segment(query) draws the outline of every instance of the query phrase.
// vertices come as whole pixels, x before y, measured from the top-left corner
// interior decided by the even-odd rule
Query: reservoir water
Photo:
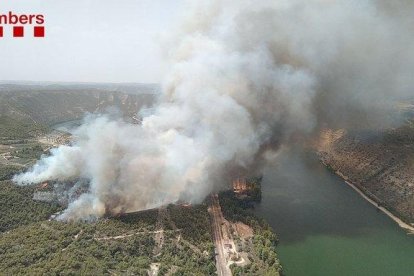
[[[277,250],[286,275],[304,275],[308,276],[317,275],[394,275],[414,275],[414,235],[409,235],[392,220],[369,203],[358,194],[341,179],[326,169],[318,160],[316,155],[312,153],[306,153],[299,150],[283,154],[274,165],[267,168],[265,172],[262,187],[262,202],[256,207],[256,213],[261,217],[265,218],[279,236],[280,240]]]
[[[74,119],[76,120],[72,120],[55,124],[50,128],[57,130],[69,133],[73,133],[73,130],[80,126],[82,122],[82,120],[78,119]]]

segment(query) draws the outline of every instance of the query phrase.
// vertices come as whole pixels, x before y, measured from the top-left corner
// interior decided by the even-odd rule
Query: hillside
[[[367,195],[381,206],[385,207],[393,213],[408,223],[414,223],[414,129],[412,125],[408,124],[407,125],[394,129],[383,131],[373,131],[357,132],[351,133],[344,130],[338,130],[336,131],[327,129],[322,132],[318,145],[318,150],[321,160],[334,171],[341,175],[347,180],[355,185]]]
[[[56,146],[55,140],[67,140],[64,133],[51,133],[50,127],[57,123],[80,119],[87,113],[103,113],[109,109],[118,109],[128,121],[144,106],[149,106],[154,102],[158,87],[154,85],[127,84],[123,85],[107,84],[96,85],[88,84],[4,84],[0,85],[0,180],[7,180],[15,173],[34,163],[40,156],[53,146]]]
[[[105,88],[93,88],[87,85],[67,86],[52,85],[48,86],[30,85],[0,85],[0,128],[1,126],[1,121],[11,119],[21,122],[28,122],[38,124],[43,124],[49,126],[59,122],[72,120],[81,118],[87,112],[102,112],[111,107],[117,107],[125,114],[131,116],[137,112],[140,107],[151,105],[155,98],[157,86],[151,86],[140,87],[134,90],[130,87],[124,87],[122,91],[115,87],[111,90],[111,86]]]
[[[50,149],[59,145],[70,143],[71,137],[69,133],[50,128],[58,123],[82,118],[86,112],[103,112],[110,107],[117,107],[128,121],[143,106],[151,106],[156,97],[153,86],[115,85],[73,85],[69,86],[53,85],[45,86],[32,85],[0,85],[0,263],[0,271],[7,275],[39,275],[48,274],[71,275],[79,274],[120,275],[215,275],[217,269],[214,261],[215,257],[211,223],[207,202],[197,205],[170,205],[155,209],[96,220],[66,223],[51,219],[64,209],[59,200],[43,200],[39,194],[57,188],[53,182],[27,186],[17,186],[10,180],[14,174],[25,169],[36,161],[43,154],[48,154]],[[229,209],[225,214],[229,219],[228,226],[240,252],[245,258],[244,263],[237,259],[229,259],[233,272],[238,275],[277,275],[281,269],[275,250],[277,239],[267,224],[252,215],[242,208],[236,200],[229,197],[222,206]]]

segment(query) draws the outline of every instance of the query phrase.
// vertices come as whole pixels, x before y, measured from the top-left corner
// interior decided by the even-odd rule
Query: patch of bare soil
[[[241,222],[237,222],[233,224],[233,226],[236,231],[241,238],[247,239],[251,237],[253,237],[253,229],[249,226]]]

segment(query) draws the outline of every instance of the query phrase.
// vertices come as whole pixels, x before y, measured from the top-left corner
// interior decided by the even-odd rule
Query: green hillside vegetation
[[[282,271],[282,266],[281,266],[276,253],[276,246],[278,242],[278,238],[274,233],[269,225],[262,219],[255,216],[249,207],[251,205],[237,199],[230,190],[219,194],[220,205],[221,205],[224,217],[231,222],[235,222],[239,221],[253,228],[254,236],[248,241],[243,242],[238,241],[240,247],[249,253],[249,259],[252,263],[243,267],[231,265],[231,268],[233,275],[279,275]]]
[[[2,140],[1,144],[6,144],[3,142],[10,142],[7,144],[20,143],[25,141],[20,139],[26,139],[47,132],[47,127],[41,124],[35,123],[29,119],[19,116],[14,119],[11,115],[7,116],[2,114],[0,117],[0,139]],[[17,139],[19,141],[13,141]]]
[[[42,146],[37,143],[30,143],[32,144],[27,144],[18,149],[13,151],[13,155],[19,157],[19,158],[32,159],[39,159],[40,157],[44,152]]]
[[[164,275],[169,272],[173,272],[177,275],[210,275],[214,273],[215,267],[208,212],[206,204],[190,207],[184,207],[171,205],[167,209],[169,220],[164,220],[162,224],[165,231],[163,245],[158,255],[152,254],[155,247],[155,234],[157,222],[158,211],[154,210],[124,215],[117,218],[105,218],[93,223],[66,223],[47,220],[52,214],[64,209],[56,204],[39,202],[31,199],[36,188],[32,186],[16,186],[10,181],[1,181],[0,186],[0,231],[4,233],[0,234],[0,270],[7,275],[72,274],[106,275],[126,273],[130,275],[147,275],[151,263],[159,263],[159,275]]]
[[[209,217],[206,203],[191,207],[184,207],[172,205],[168,206],[168,211],[177,229],[182,229],[179,236],[172,232],[168,234],[170,242],[163,246],[160,256],[156,257],[153,261],[161,263],[159,272],[161,276],[169,272],[172,268],[176,275],[213,275],[216,270],[214,256],[214,246],[212,242],[212,236]]]
[[[71,275],[75,274],[98,275],[123,274],[132,275],[147,275],[151,263],[160,263],[160,275],[164,275],[172,269],[176,275],[209,275],[214,274],[215,268],[212,250],[211,237],[209,233],[208,216],[205,204],[193,208],[169,207],[171,219],[181,231],[181,235],[171,230],[166,230],[161,253],[157,255],[153,254],[155,243],[154,225],[156,225],[157,211],[147,211],[124,216],[117,218],[103,219],[93,223],[65,223],[54,221],[42,221],[2,234],[0,238],[0,271],[7,275],[16,275],[20,274],[33,275],[48,274]],[[184,223],[183,217],[192,218],[195,223]]]
[[[134,114],[143,105],[150,106],[154,99],[154,94],[138,93],[132,95],[89,88],[86,92],[82,89],[69,90],[49,89],[42,91],[34,89],[17,87],[10,90],[0,91],[0,181],[0,203],[0,274],[11,275],[57,275],[72,275],[76,274],[97,275],[123,274],[132,275],[148,275],[152,263],[158,266],[160,275],[205,275],[214,274],[215,268],[208,213],[206,204],[191,207],[169,206],[166,210],[166,216],[159,225],[159,211],[153,210],[125,215],[115,218],[106,218],[90,223],[66,223],[48,220],[51,215],[65,208],[56,204],[33,201],[33,194],[36,190],[36,186],[16,186],[10,180],[14,174],[25,169],[43,154],[46,147],[38,142],[38,137],[49,132],[49,126],[59,122],[82,118],[86,112],[103,112],[108,106],[116,106],[126,115]],[[162,238],[161,244],[159,238],[160,234]]]
[[[4,124],[7,130],[19,133],[24,131],[24,126],[18,125],[14,126],[9,124],[9,121],[28,122],[25,124],[33,124],[50,126],[57,123],[83,118],[86,113],[104,112],[111,107],[117,107],[124,115],[131,116],[134,114],[143,106],[149,106],[154,102],[155,95],[150,93],[128,94],[118,91],[107,91],[89,88],[85,89],[78,89],[69,90],[57,87],[54,89],[40,89],[35,86],[28,86],[15,89],[2,91],[0,86],[0,114],[6,118],[0,119],[0,125]]]
[[[32,198],[35,188],[32,186],[16,186],[10,181],[0,181],[0,232],[8,231],[17,227],[39,221],[48,219],[50,215],[61,209],[58,205],[34,201]]]
[[[23,169],[21,166],[9,165],[10,166],[0,165],[0,181],[2,181],[10,179],[17,173],[22,171]]]
[[[11,179],[14,174],[22,171],[41,157],[41,155],[45,153],[44,148],[34,136],[47,132],[47,127],[36,124],[16,120],[14,121],[9,118],[6,119],[4,116],[0,116],[0,127],[1,131],[0,138],[0,181]]]
[[[248,196],[249,200],[257,202],[260,202],[261,200],[261,188],[262,176],[257,176],[259,177],[251,177],[246,179],[247,185],[249,189],[248,190]]]
[[[0,275],[147,275],[158,270],[158,275],[216,275],[214,247],[212,240],[210,217],[205,203],[193,206],[170,205],[159,210],[150,210],[113,217],[107,217],[91,222],[67,223],[49,220],[52,215],[66,208],[55,203],[46,203],[33,200],[33,193],[37,190],[36,186],[17,186],[10,180],[14,174],[26,169],[44,154],[51,145],[38,137],[49,133],[53,124],[82,118],[86,112],[104,112],[109,106],[117,106],[128,119],[138,111],[141,106],[151,106],[156,96],[152,93],[145,93],[153,88],[142,86],[139,90],[134,86],[123,87],[134,94],[119,93],[114,86],[98,88],[77,86],[72,90],[58,85],[52,85],[41,89],[28,86],[2,86],[0,90]],[[277,275],[280,271],[280,266],[274,249],[277,239],[267,224],[253,216],[248,209],[249,203],[245,201],[239,201],[230,194],[223,193],[220,199],[227,220],[241,221],[253,228],[255,232],[254,238],[244,245],[252,263],[242,268],[232,266],[233,275]],[[260,200],[260,181],[255,178],[248,182],[253,185],[251,196],[256,200]]]

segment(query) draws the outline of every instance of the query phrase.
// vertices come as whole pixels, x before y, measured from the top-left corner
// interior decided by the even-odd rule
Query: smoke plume
[[[410,1],[373,1],[365,0],[345,1],[313,0],[245,1],[221,0],[198,3],[180,28],[164,45],[171,66],[163,84],[162,94],[152,113],[144,117],[141,125],[134,125],[102,115],[90,117],[76,130],[73,145],[54,148],[50,156],[44,157],[26,173],[15,176],[14,180],[20,184],[35,183],[48,180],[66,181],[81,178],[90,180],[89,191],[70,204],[60,218],[66,220],[94,217],[155,207],[180,200],[195,203],[202,201],[210,192],[224,188],[230,172],[249,171],[283,144],[288,144],[297,136],[306,137],[322,125],[348,127],[385,127],[396,121],[389,116],[397,100],[412,95],[414,60],[413,18],[409,12],[414,6]]]

